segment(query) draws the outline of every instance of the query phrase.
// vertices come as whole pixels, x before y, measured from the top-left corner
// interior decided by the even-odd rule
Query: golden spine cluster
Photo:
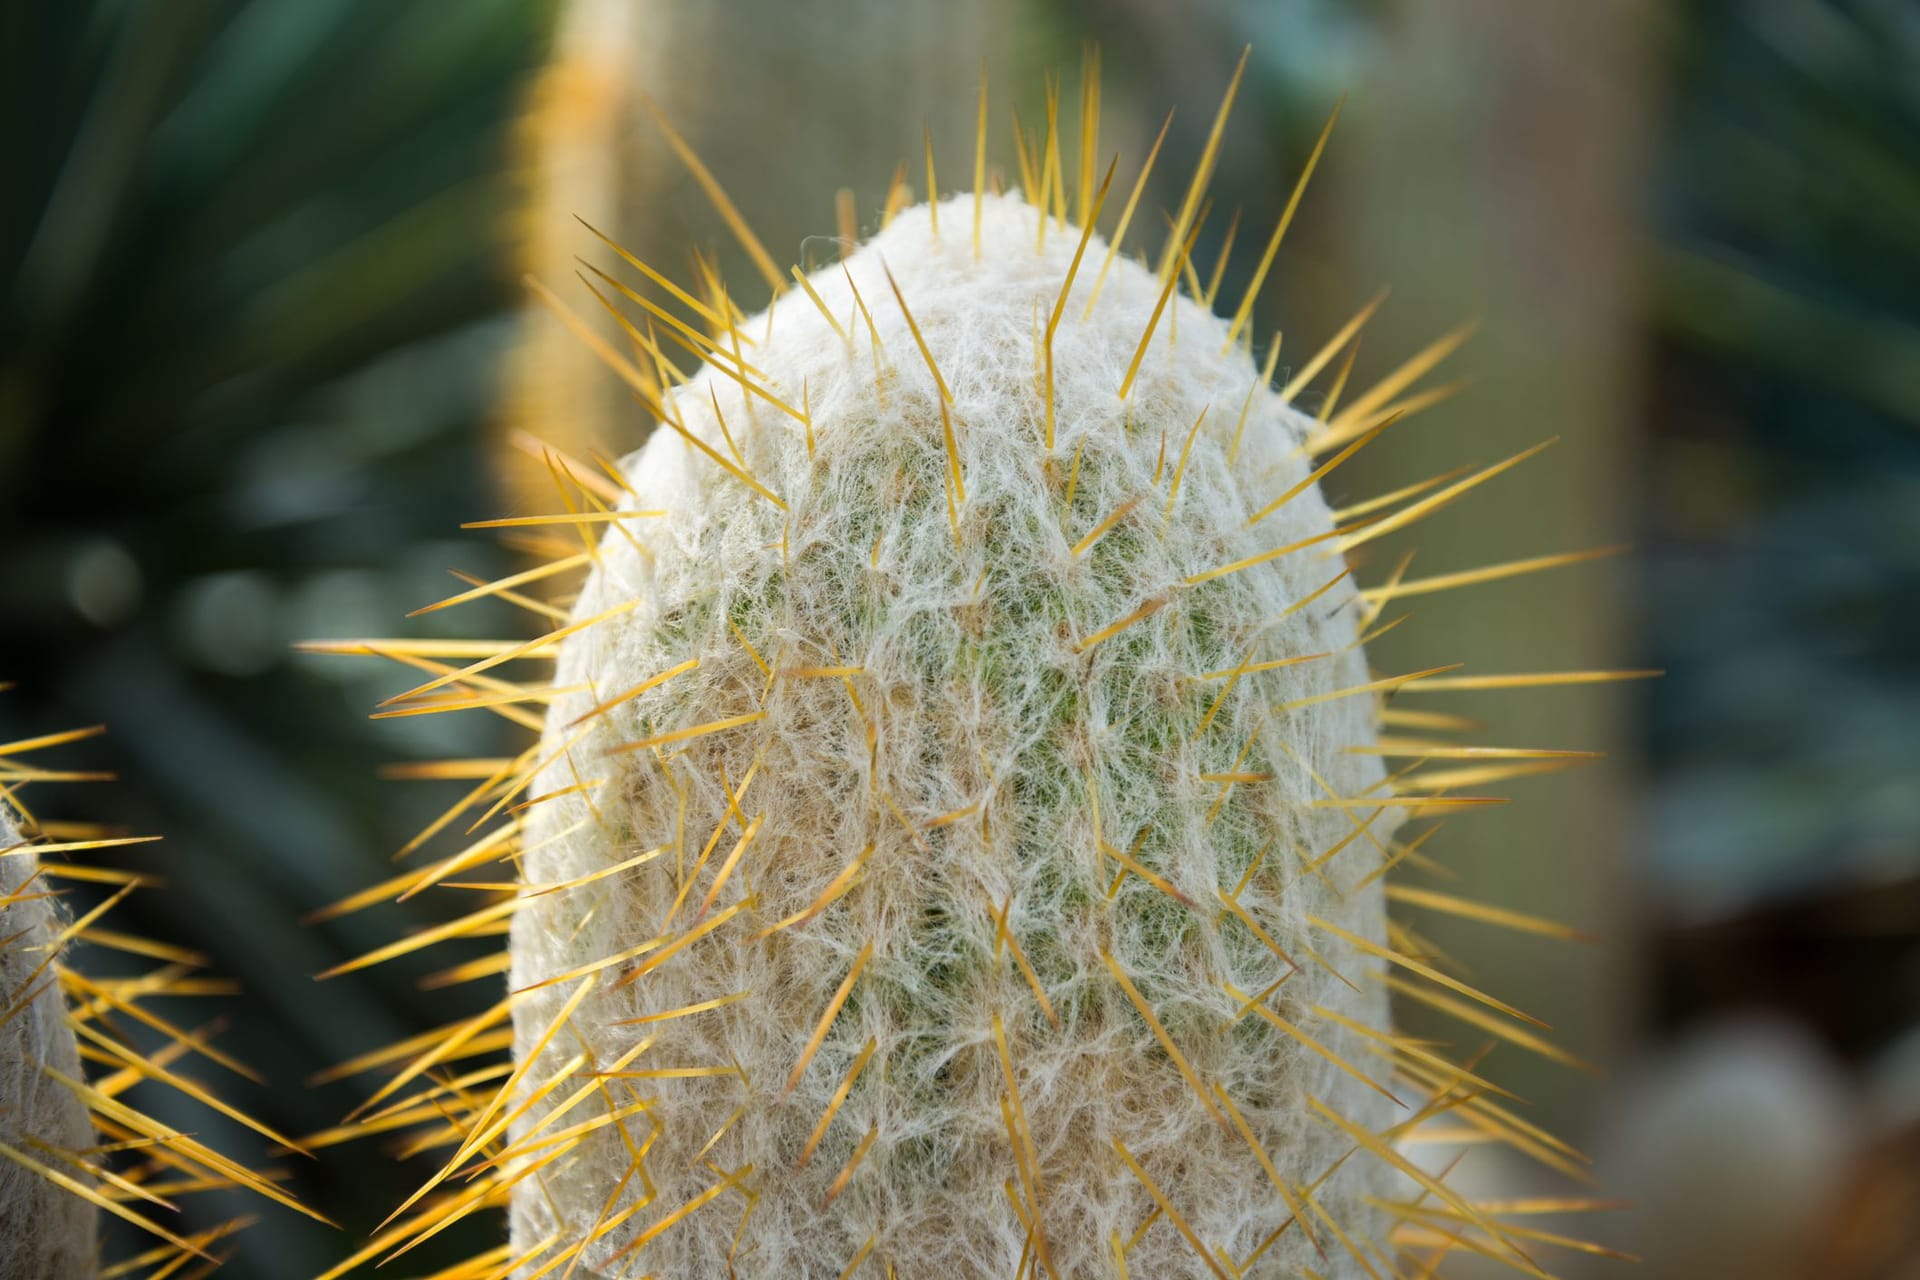
[[[133,1090],[169,1090],[295,1153],[301,1145],[248,1116],[197,1079],[202,1068],[258,1082],[256,1073],[212,1043],[218,1024],[184,1027],[162,1012],[179,1000],[232,995],[233,984],[205,975],[207,961],[199,953],[111,928],[104,918],[131,893],[160,884],[156,876],[93,862],[99,852],[147,844],[159,837],[126,836],[92,824],[37,819],[22,793],[30,786],[102,780],[109,775],[42,765],[39,754],[101,734],[99,726],[0,743],[0,1056],[0,1078],[9,1086],[0,1104],[0,1273],[7,1280],[157,1280],[208,1275],[229,1255],[232,1237],[254,1220],[247,1215],[188,1232],[174,1221],[183,1198],[240,1188],[325,1222],[281,1187],[279,1174],[252,1169],[144,1110]],[[127,976],[93,976],[70,960],[79,946],[136,957],[154,966]],[[101,1214],[131,1226],[152,1243],[126,1257],[101,1257]],[[64,899],[83,885],[106,896],[84,911],[69,910]]]

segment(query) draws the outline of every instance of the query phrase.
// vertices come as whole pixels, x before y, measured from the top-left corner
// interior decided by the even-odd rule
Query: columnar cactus
[[[592,1068],[632,1082],[575,1119],[644,1095],[653,1124],[601,1127],[514,1193],[515,1246],[599,1231],[582,1262],[613,1276],[658,1214],[719,1186],[734,1204],[697,1210],[647,1244],[640,1266],[667,1276],[708,1276],[745,1254],[755,1275],[836,1275],[867,1246],[923,1275],[1010,1276],[1027,1256],[1057,1276],[1102,1275],[1160,1198],[1206,1247],[1242,1258],[1295,1217],[1305,1184],[1336,1222],[1372,1226],[1385,1168],[1371,1159],[1333,1169],[1349,1141],[1314,1105],[1370,1132],[1392,1123],[1385,1065],[1364,1050],[1388,1022],[1384,991],[1347,983],[1386,938],[1381,884],[1356,885],[1392,832],[1374,741],[1354,596],[1303,443],[1313,423],[1281,402],[1217,320],[1141,265],[1118,259],[1092,297],[1104,245],[1055,228],[1016,196],[984,198],[975,253],[968,195],[906,212],[856,253],[738,326],[755,393],[726,353],[666,396],[667,429],[622,467],[633,518],[603,542],[574,617],[603,620],[563,642],[521,870],[529,885],[558,886],[514,914],[515,1046],[529,1086]],[[1127,1262],[1141,1276],[1204,1274],[1196,1249],[1172,1225],[1137,1242]],[[1274,1275],[1318,1263],[1310,1222],[1267,1249]],[[515,1132],[542,1132],[571,1086],[528,1106]]]
[[[0,1144],[23,1159],[0,1159],[0,1275],[0,1280],[88,1280],[94,1273],[97,1238],[96,1212],[86,1201],[34,1170],[28,1162],[44,1163],[49,1151],[85,1152],[95,1141],[85,1102],[45,1069],[49,1067],[73,1080],[81,1077],[76,1037],[65,1021],[65,999],[51,969],[49,947],[63,929],[56,905],[39,876],[38,858],[21,841],[8,804],[0,799],[0,994],[6,1017],[0,1024]]]
[[[217,1085],[196,1080],[192,1059],[244,1074],[247,1068],[151,1007],[157,1000],[208,994],[193,953],[98,926],[105,913],[148,878],[136,872],[80,861],[99,849],[147,843],[149,839],[67,822],[49,837],[19,804],[19,792],[35,780],[81,777],[28,764],[28,753],[91,736],[98,730],[75,730],[0,744],[0,1280],[92,1280],[100,1275],[209,1273],[222,1263],[226,1243],[249,1219],[205,1223],[189,1234],[176,1217],[185,1196],[242,1187],[312,1217],[293,1195],[189,1133],[142,1111],[134,1086],[169,1088],[293,1150],[299,1146],[221,1099]],[[148,973],[91,977],[69,965],[71,947],[89,941],[165,961]],[[132,1259],[120,1261],[102,1243],[101,1214],[109,1213],[147,1238]],[[96,905],[70,913],[61,903],[74,885],[106,886],[112,894]]]

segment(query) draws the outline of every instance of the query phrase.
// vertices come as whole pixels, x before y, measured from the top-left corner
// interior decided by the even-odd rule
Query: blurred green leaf
[[[378,780],[383,760],[495,751],[501,737],[490,716],[399,731],[364,719],[397,678],[368,666],[290,662],[293,639],[391,629],[408,609],[445,592],[449,567],[488,573],[504,561],[486,542],[446,542],[458,523],[492,509],[483,431],[515,300],[500,261],[511,190],[507,138],[528,77],[544,52],[550,6],[543,0],[466,0],[452,6],[365,0],[76,0],[0,6],[0,444],[0,678],[20,682],[0,710],[8,725],[110,724],[103,761],[128,781],[47,804],[168,837],[149,863],[170,884],[123,907],[127,926],[199,948],[248,986],[224,1043],[273,1082],[236,1100],[288,1133],[325,1128],[362,1096],[353,1087],[301,1088],[313,1071],[492,998],[492,992],[421,992],[405,965],[314,986],[311,973],[428,920],[400,907],[311,931],[296,923],[318,905],[377,880],[435,797]],[[410,1174],[370,1142],[297,1169],[298,1191],[362,1234],[409,1191]],[[353,1240],[277,1212],[246,1237],[225,1276],[315,1275],[351,1250]],[[492,1223],[421,1250],[421,1267],[485,1246]],[[484,610],[439,626],[515,628],[520,619]],[[206,1202],[192,1221],[255,1208]]]

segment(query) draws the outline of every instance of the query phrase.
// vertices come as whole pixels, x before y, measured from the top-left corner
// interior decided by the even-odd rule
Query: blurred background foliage
[[[1673,101],[1651,173],[1650,323],[1655,336],[1646,510],[1648,651],[1673,673],[1650,704],[1649,763],[1654,776],[1649,885],[1681,931],[1751,911],[1841,898],[1864,889],[1908,909],[1885,919],[1910,923],[1920,875],[1920,605],[1920,13],[1907,4],[1699,5],[1694,21],[1675,33]],[[1869,1051],[1920,998],[1920,971],[1908,951],[1884,953],[1893,982],[1848,981],[1849,1001],[1805,989],[1794,996],[1853,1051]]]
[[[112,732],[85,755],[123,780],[40,804],[168,836],[144,856],[170,883],[123,906],[127,924],[200,949],[246,986],[222,1043],[274,1082],[223,1088],[283,1131],[323,1130],[364,1095],[354,1085],[307,1084],[325,1064],[472,1012],[488,991],[421,987],[451,956],[313,982],[318,971],[429,921],[413,903],[309,928],[302,916],[377,880],[441,797],[379,776],[385,763],[495,754],[506,740],[490,716],[366,719],[406,678],[375,663],[294,656],[295,639],[378,634],[502,634],[523,618],[475,607],[406,620],[406,612],[514,563],[512,548],[456,531],[462,520],[550,506],[505,446],[515,430],[625,452],[645,433],[640,413],[538,321],[520,322],[522,268],[567,287],[572,255],[596,253],[575,212],[687,276],[689,244],[712,253],[751,311],[765,290],[644,116],[643,87],[704,155],[778,258],[804,259],[834,233],[837,187],[872,227],[896,162],[915,180],[923,115],[959,187],[979,66],[993,67],[996,154],[1010,153],[1007,105],[1040,120],[1042,70],[1074,74],[1087,39],[1101,42],[1108,142],[1135,162],[1175,103],[1158,200],[1185,179],[1240,45],[1255,49],[1197,257],[1212,262],[1234,207],[1247,215],[1222,295],[1234,297],[1333,100],[1355,96],[1263,310],[1298,359],[1383,282],[1397,290],[1360,363],[1379,372],[1467,315],[1485,323],[1460,365],[1477,386],[1366,480],[1392,484],[1561,433],[1533,477],[1417,539],[1426,572],[1619,540],[1638,548],[1615,565],[1421,605],[1380,664],[1471,658],[1481,670],[1660,666],[1660,683],[1469,708],[1529,746],[1609,748],[1610,765],[1517,787],[1520,805],[1446,835],[1473,892],[1608,934],[1603,947],[1565,954],[1460,933],[1458,955],[1619,1077],[1604,1087],[1512,1066],[1544,1115],[1650,1191],[1676,1184],[1675,1133],[1699,1151],[1738,1128],[1762,1141],[1706,1178],[1752,1159],[1806,1171],[1783,1196],[1781,1243],[1752,1228],[1768,1202],[1740,1199],[1762,1262],[1679,1252],[1654,1211],[1616,1238],[1649,1254],[1648,1276],[1911,1276],[1920,1103],[1920,357],[1920,11],[1900,0],[1688,0],[1678,3],[1043,0],[845,0],[824,13],[774,0],[414,0],[27,0],[0,11],[0,677],[0,738],[102,721]],[[361,1236],[410,1190],[418,1172],[367,1141],[290,1164],[307,1198]],[[227,1275],[278,1278],[321,1272],[349,1240],[279,1213],[243,1241]],[[1696,1115],[1688,1071],[1718,1096],[1756,1100],[1720,1129],[1643,1134],[1649,1116]],[[478,1222],[419,1252],[415,1273],[488,1244],[495,1227]],[[1715,1038],[1724,1018],[1770,1009],[1774,1036]],[[1714,1207],[1687,1209],[1696,1246]]]
[[[149,865],[169,882],[115,909],[120,926],[196,947],[247,988],[221,1043],[272,1083],[218,1080],[223,1093],[295,1135],[332,1125],[361,1094],[304,1087],[319,1068],[454,1015],[479,996],[420,992],[415,971],[315,983],[313,974],[413,923],[399,913],[324,930],[301,928],[302,915],[373,881],[432,799],[378,778],[379,764],[414,755],[488,755],[499,743],[492,723],[422,725],[391,734],[365,712],[394,688],[372,664],[294,664],[289,647],[298,637],[432,630],[402,615],[447,591],[449,565],[492,575],[505,556],[455,529],[495,506],[482,441],[516,294],[499,259],[513,190],[507,139],[552,15],[526,0],[464,0],[457,7],[367,0],[94,0],[0,5],[0,557],[0,669],[18,688],[0,701],[0,734],[106,722],[111,736],[83,764],[114,769],[125,782],[39,800],[55,817],[85,815],[168,837]],[[372,1146],[298,1171],[302,1193],[363,1234],[406,1194],[409,1174]],[[234,1266],[238,1276],[312,1276],[344,1254],[345,1237],[277,1212]],[[259,1147],[205,1112],[181,1107],[165,1118],[247,1154]],[[252,1207],[233,1201],[197,1207],[200,1225]],[[455,620],[462,626],[512,625],[499,616]],[[175,1016],[207,1018],[205,1002]]]

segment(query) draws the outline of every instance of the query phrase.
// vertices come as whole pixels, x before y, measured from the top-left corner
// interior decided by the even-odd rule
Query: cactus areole
[[[917,1276],[1117,1275],[1198,1277],[1263,1248],[1252,1275],[1363,1275],[1321,1224],[1382,1240],[1392,1167],[1353,1145],[1408,1115],[1390,1095],[1385,990],[1362,979],[1387,931],[1378,867],[1398,819],[1373,754],[1375,706],[1356,632],[1360,612],[1304,439],[1317,424],[1282,401],[1222,321],[1157,273],[1006,195],[966,196],[901,212],[872,240],[716,338],[707,364],[657,395],[667,424],[619,467],[625,491],[563,637],[521,861],[527,898],[511,923],[519,1160],[535,1169],[511,1191],[514,1250],[560,1239],[590,1275],[838,1277],[862,1251]]]

